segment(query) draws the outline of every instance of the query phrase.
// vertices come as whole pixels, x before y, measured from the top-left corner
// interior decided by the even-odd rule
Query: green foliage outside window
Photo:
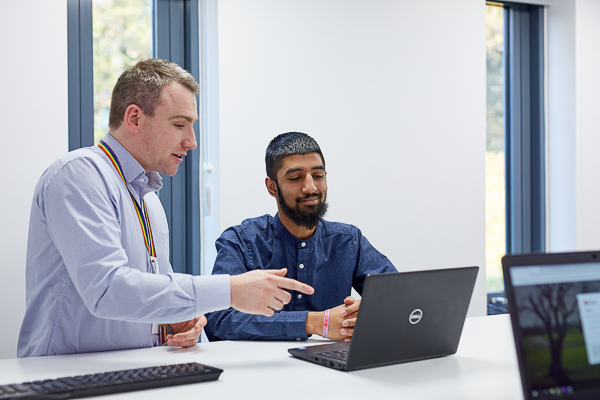
[[[505,188],[504,120],[504,73],[503,68],[504,34],[503,7],[487,5],[486,10],[486,40],[487,66],[486,70],[487,84],[487,116],[486,149],[486,265],[487,287],[488,291],[500,291],[504,289],[501,265],[501,258],[506,252]]]
[[[152,0],[93,0],[93,69],[94,91],[94,141],[96,145],[108,131],[108,122],[111,92],[120,74],[129,66],[142,59],[150,58],[152,54]]]

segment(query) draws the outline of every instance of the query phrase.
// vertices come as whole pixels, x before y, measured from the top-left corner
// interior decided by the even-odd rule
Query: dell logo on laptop
[[[409,317],[409,322],[412,324],[416,324],[420,322],[423,316],[423,312],[419,309],[416,309],[412,311]]]

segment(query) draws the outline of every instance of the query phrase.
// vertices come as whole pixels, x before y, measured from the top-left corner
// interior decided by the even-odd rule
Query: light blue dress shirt
[[[104,139],[116,154],[123,168],[128,190],[107,156],[97,147],[79,149],[66,154],[47,169],[36,186],[31,210],[26,265],[26,310],[18,342],[18,357],[24,357],[148,347],[158,345],[158,335],[152,334],[152,323],[174,323],[188,320],[211,311],[230,308],[229,276],[196,276],[174,273],[169,262],[169,232],[164,210],[155,192],[162,187],[162,179],[156,171],[145,174],[140,164],[109,134]],[[143,198],[147,208],[158,259],[159,274],[153,274],[139,221],[128,188],[138,202]]]

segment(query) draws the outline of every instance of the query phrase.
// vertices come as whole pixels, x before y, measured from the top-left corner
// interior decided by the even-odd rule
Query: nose
[[[197,147],[197,143],[195,133],[193,127],[194,126],[191,126],[186,135],[182,144],[184,148],[189,150],[193,150]]]
[[[304,180],[304,184],[302,190],[303,193],[313,193],[317,191],[317,189],[311,174],[307,174]]]

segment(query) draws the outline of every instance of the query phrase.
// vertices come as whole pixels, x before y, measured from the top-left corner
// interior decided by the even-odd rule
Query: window
[[[108,131],[108,122],[111,92],[119,76],[124,69],[142,59],[152,58],[152,0],[93,0],[92,5],[93,37],[93,67],[94,119],[94,144],[96,145]]]
[[[504,253],[511,254],[545,251],[545,131],[544,74],[544,8],[540,6],[510,2],[488,2],[486,9],[487,69],[487,137],[486,160],[486,254],[488,291],[492,292],[490,298],[504,289],[500,259]],[[505,229],[505,240],[500,239],[503,224]],[[506,203],[503,211],[502,197]],[[504,173],[504,179],[499,178]]]
[[[93,145],[107,132],[107,98],[114,85],[113,81],[127,65],[147,56],[165,59],[177,63],[199,80],[199,51],[198,0],[67,0],[68,21],[69,81],[69,150]],[[199,150],[190,153],[174,178],[163,176],[163,187],[158,194],[165,209],[170,231],[171,264],[176,272],[200,273],[200,253]],[[194,129],[198,135],[198,123]],[[93,17],[94,12],[102,14]]]
[[[488,6],[486,8],[486,76],[487,80],[486,151],[486,254],[487,286],[488,291],[503,291],[503,283],[501,259],[506,252],[506,217],[505,210],[506,202],[505,173],[504,130],[504,72],[503,68],[504,52],[504,9],[500,6]]]

